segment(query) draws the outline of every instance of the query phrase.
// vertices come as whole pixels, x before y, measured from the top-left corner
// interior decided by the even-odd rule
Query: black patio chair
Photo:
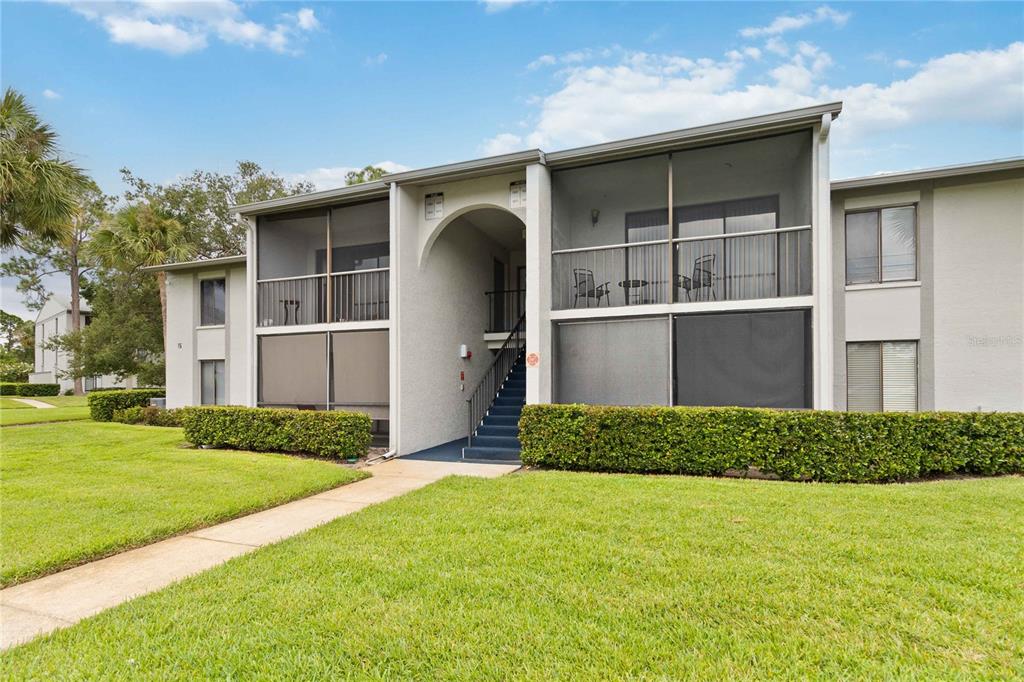
[[[574,285],[573,283],[574,295],[573,308],[577,307],[578,300],[582,299],[586,299],[586,307],[590,307],[589,300],[594,299],[598,307],[603,299],[608,307],[610,307],[610,292],[609,290],[610,282],[606,282],[600,285],[596,285],[593,272],[588,269],[573,269]]]

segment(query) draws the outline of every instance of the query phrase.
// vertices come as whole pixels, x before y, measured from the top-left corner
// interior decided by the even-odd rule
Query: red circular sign
[[[539,355],[536,353],[529,353],[526,359],[526,362],[529,367],[536,367],[539,363]]]

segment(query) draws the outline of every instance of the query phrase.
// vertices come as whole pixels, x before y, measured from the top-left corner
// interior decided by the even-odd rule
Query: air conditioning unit
[[[162,409],[166,409],[166,398],[162,397],[155,397],[150,399],[150,406]]]

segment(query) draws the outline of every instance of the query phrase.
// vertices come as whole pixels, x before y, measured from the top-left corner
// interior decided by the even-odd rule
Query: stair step
[[[513,396],[508,396],[501,394],[495,398],[493,405],[514,406],[522,406],[525,402],[525,398],[523,397],[512,395]]]
[[[517,438],[519,430],[517,425],[491,425],[483,424],[477,428],[477,436],[500,436]]]
[[[514,398],[519,400],[525,402],[525,391],[521,389],[503,389],[499,392],[498,397],[510,398]]]
[[[518,428],[519,415],[500,415],[491,413],[484,418],[482,422],[482,426],[510,426]]]
[[[521,447],[518,438],[514,437],[500,436],[479,436],[473,439],[473,444],[482,447],[491,447],[508,449],[518,451]]]
[[[521,388],[525,390],[526,386],[526,381],[527,380],[513,377],[509,377],[504,383],[503,386],[506,388]]]
[[[514,450],[506,448],[500,448],[476,446],[463,448],[463,459],[472,459],[503,462],[510,462],[519,463],[519,449]]]
[[[513,416],[517,418],[521,415],[522,409],[522,404],[512,405],[504,405],[496,404],[491,407],[488,414],[506,416]]]

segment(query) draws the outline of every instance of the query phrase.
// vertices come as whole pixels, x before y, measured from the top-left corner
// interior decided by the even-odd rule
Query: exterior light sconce
[[[595,228],[599,220],[600,210],[595,208],[591,210],[591,216],[592,226]]]

